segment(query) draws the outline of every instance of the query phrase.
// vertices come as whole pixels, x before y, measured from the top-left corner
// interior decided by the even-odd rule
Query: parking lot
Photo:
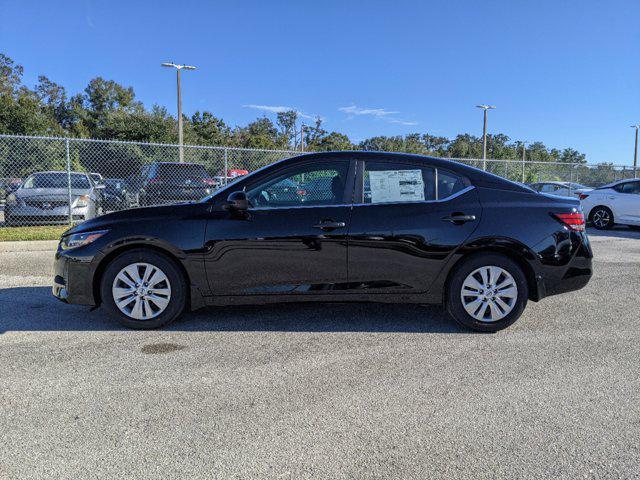
[[[638,477],[640,458],[640,294],[640,232],[621,229],[605,233],[590,231],[595,255],[595,276],[584,290],[531,303],[521,319],[509,329],[494,335],[470,333],[450,323],[438,307],[355,304],[242,307],[204,310],[188,315],[165,330],[145,332],[122,330],[102,312],[58,303],[50,294],[52,254],[50,241],[33,243],[28,253],[0,242],[0,478],[139,478],[142,474],[174,478],[625,478]]]

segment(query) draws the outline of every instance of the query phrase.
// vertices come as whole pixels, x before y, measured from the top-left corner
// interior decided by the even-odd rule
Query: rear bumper
[[[581,289],[587,285],[593,274],[593,268],[592,263],[593,255],[588,237],[585,232],[567,232],[563,234],[557,234],[552,238],[538,246],[537,250],[541,265],[537,278],[538,294],[538,299]]]

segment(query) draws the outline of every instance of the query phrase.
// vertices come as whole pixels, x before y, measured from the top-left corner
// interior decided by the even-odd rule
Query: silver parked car
[[[538,182],[530,184],[530,188],[542,193],[547,193],[559,196],[570,197],[576,197],[580,198],[580,195],[586,193],[590,192],[592,188],[573,182],[548,181],[546,182]]]
[[[63,224],[67,223],[69,219],[69,202],[68,173],[63,171],[37,172],[29,176],[20,187],[7,197],[5,209],[5,221],[7,225],[40,225]],[[101,202],[103,185],[96,185],[86,173],[78,172],[71,172],[71,213],[73,222],[79,222],[93,218],[102,213]]]

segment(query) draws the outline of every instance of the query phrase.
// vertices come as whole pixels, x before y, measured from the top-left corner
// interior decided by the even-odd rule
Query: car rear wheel
[[[596,229],[603,230],[611,229],[614,225],[614,217],[613,212],[608,208],[603,206],[599,206],[594,208],[591,212],[590,216],[590,220],[592,224]]]
[[[514,261],[503,255],[488,253],[471,256],[458,265],[449,280],[447,291],[447,309],[453,319],[464,326],[478,331],[489,332],[495,332],[503,329],[514,323],[521,315],[526,305],[528,297],[528,286],[526,278],[522,270]]]
[[[174,261],[165,255],[151,250],[137,249],[125,253],[115,258],[106,268],[101,281],[101,297],[106,310],[128,328],[145,329],[157,328],[170,322],[179,316],[184,310],[186,303],[187,285],[182,273]]]

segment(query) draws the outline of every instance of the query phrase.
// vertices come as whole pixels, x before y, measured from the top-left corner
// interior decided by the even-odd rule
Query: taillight
[[[585,193],[581,193],[580,195],[579,193],[579,199],[582,200],[586,199],[589,195]]]
[[[570,213],[557,213],[551,214],[559,221],[572,230],[577,231],[585,231],[585,219],[583,213],[579,212],[574,212]]]
[[[203,177],[202,182],[209,185],[216,185],[216,183],[215,179],[209,178],[204,178]]]
[[[305,191],[307,190],[299,189],[297,190],[297,194],[301,196],[305,196],[307,192]]]

